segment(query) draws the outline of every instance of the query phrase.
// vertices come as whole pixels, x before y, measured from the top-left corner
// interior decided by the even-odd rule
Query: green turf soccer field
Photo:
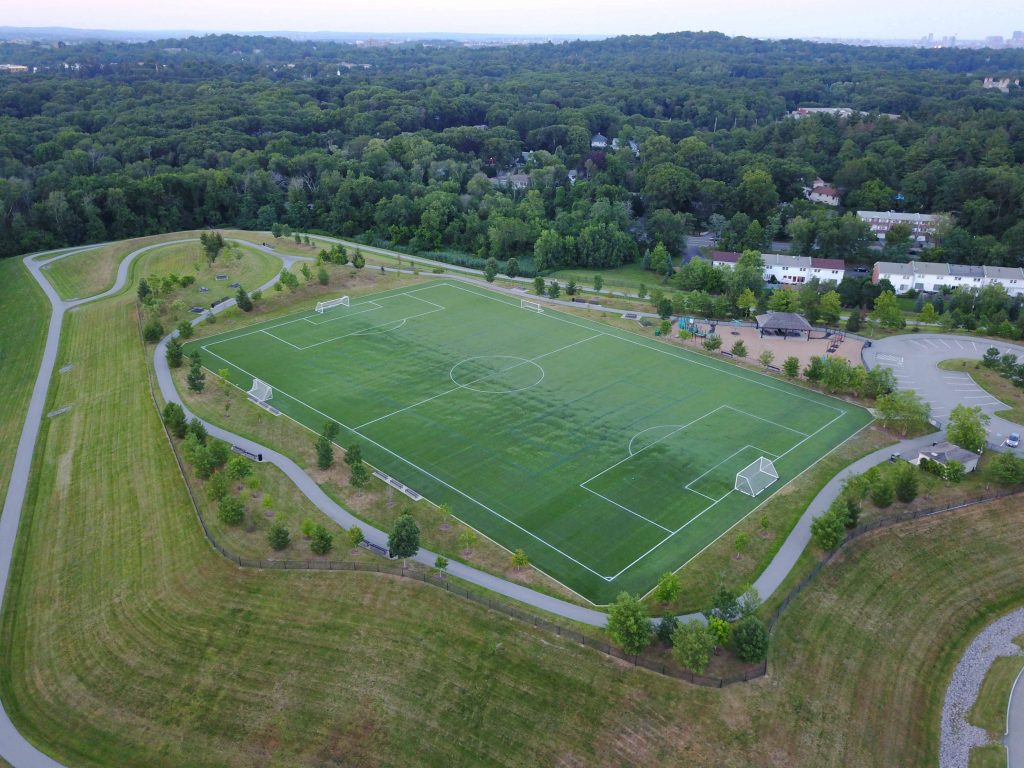
[[[458,517],[509,549],[524,548],[532,564],[597,604],[609,603],[621,589],[646,594],[661,574],[684,564],[801,471],[871,420],[866,410],[634,334],[545,307],[543,313],[522,308],[520,298],[439,281],[360,297],[320,314],[310,310],[195,342],[209,370],[229,369],[232,382],[248,390],[255,376],[273,387],[273,406],[319,433],[328,417],[343,426],[338,445],[359,441],[367,461],[434,502],[450,504]],[[734,490],[736,473],[762,456],[773,460],[780,479],[754,498]]]

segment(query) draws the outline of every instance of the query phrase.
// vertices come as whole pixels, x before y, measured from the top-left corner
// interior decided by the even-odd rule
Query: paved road
[[[1008,707],[1007,722],[1007,731],[1004,741],[1008,751],[1008,768],[1024,768],[1024,671],[1023,669],[1015,682]]]
[[[1000,446],[1011,432],[1023,432],[1021,426],[995,415],[997,410],[1004,410],[1008,407],[976,385],[968,374],[938,369],[938,362],[953,358],[980,359],[988,348],[994,346],[1005,352],[1016,354],[1024,361],[1024,347],[1000,340],[974,339],[948,334],[918,333],[891,337],[875,342],[862,353],[867,367],[881,365],[892,369],[901,388],[913,390],[932,406],[932,415],[941,423],[945,423],[952,409],[959,404],[981,407],[983,411],[991,416],[989,427],[989,443],[993,446]]]

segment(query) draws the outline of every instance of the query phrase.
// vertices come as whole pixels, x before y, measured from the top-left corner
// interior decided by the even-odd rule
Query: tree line
[[[872,241],[855,219],[804,201],[801,188],[818,174],[843,187],[845,206],[953,213],[931,258],[968,263],[1017,264],[1024,256],[1024,223],[1019,216],[1024,188],[1024,118],[1019,95],[986,92],[978,85],[982,75],[1021,69],[1024,52],[924,51],[730,39],[718,34],[684,34],[475,50],[417,45],[372,48],[230,35],[135,44],[95,43],[61,47],[0,45],[0,55],[40,68],[34,75],[5,78],[0,93],[0,246],[2,255],[172,230],[216,226],[268,229],[276,222],[454,258],[517,260],[524,271],[562,266],[609,267],[636,260],[660,243],[677,256],[688,232],[713,227],[739,248],[760,248],[777,236],[791,237],[799,251],[858,258]],[[851,106],[869,113],[848,118],[781,119],[797,105]],[[616,151],[591,148],[595,131],[620,140]],[[511,171],[527,177],[529,186],[493,182]]]

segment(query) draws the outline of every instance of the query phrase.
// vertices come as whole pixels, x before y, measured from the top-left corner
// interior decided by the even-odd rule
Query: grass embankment
[[[3,406],[0,410],[0,507],[5,497],[11,469],[43,351],[50,313],[49,302],[19,258],[0,259],[0,330],[0,390],[3,394]]]
[[[939,368],[943,370],[967,373],[978,386],[1010,408],[995,412],[1000,416],[1016,423],[1024,425],[1024,391],[1017,387],[1007,379],[1000,375],[998,371],[984,367],[977,359],[950,359],[940,363]]]
[[[972,748],[969,754],[969,768],[1007,768],[1007,748],[1000,744],[989,744],[984,746]]]
[[[857,542],[795,601],[776,629],[771,679],[722,691],[690,687],[628,668],[435,590],[395,579],[348,573],[253,572],[236,569],[210,550],[202,539],[145,385],[145,365],[129,296],[80,310],[69,317],[64,354],[92,362],[57,383],[51,402],[78,401],[82,405],[45,425],[0,636],[5,651],[0,676],[5,703],[21,731],[64,761],[86,766],[269,765],[643,765],[802,766],[933,765],[944,684],[971,635],[1004,610],[1023,603],[1024,532],[1017,504],[1006,503],[887,530]]]
[[[195,277],[195,283],[182,290],[194,303],[206,306],[213,300],[226,296],[234,296],[236,289],[230,288],[230,284],[237,282],[248,291],[252,291],[269,281],[280,271],[280,261],[275,257],[257,249],[230,243],[212,264],[207,261],[198,241],[164,246],[145,252],[131,270],[136,278],[154,275],[165,276],[172,273],[180,276],[189,275]],[[201,293],[200,288],[207,288],[209,293]],[[225,276],[218,281],[217,275]]]
[[[997,657],[987,672],[975,703],[968,717],[968,721],[995,736],[1001,736],[1006,732],[1007,720],[1007,710],[1011,692],[1014,684],[1024,667],[1024,656]]]
[[[144,246],[173,240],[198,237],[199,233],[194,231],[186,231],[120,241],[76,253],[54,262],[44,268],[44,273],[61,297],[65,300],[92,296],[107,290],[113,286],[119,265],[126,255]]]

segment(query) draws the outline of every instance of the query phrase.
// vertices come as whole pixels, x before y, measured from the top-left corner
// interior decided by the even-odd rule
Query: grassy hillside
[[[720,691],[692,687],[629,668],[424,586],[366,574],[239,571],[215,554],[202,538],[148,395],[144,362],[129,295],[76,311],[67,320],[63,355],[82,362],[52,390],[53,405],[75,401],[75,409],[46,423],[17,550],[7,608],[0,624],[0,689],[15,724],[33,741],[75,766],[459,766],[514,765],[927,766],[935,762],[938,720],[946,681],[969,637],[1001,611],[1024,603],[1024,532],[1018,500],[883,531],[859,541],[794,602],[777,627],[770,678]]]
[[[4,498],[10,478],[10,471],[44,346],[50,311],[48,302],[20,259],[2,259],[0,263],[0,360],[0,390],[4,407],[0,408],[0,501]]]

